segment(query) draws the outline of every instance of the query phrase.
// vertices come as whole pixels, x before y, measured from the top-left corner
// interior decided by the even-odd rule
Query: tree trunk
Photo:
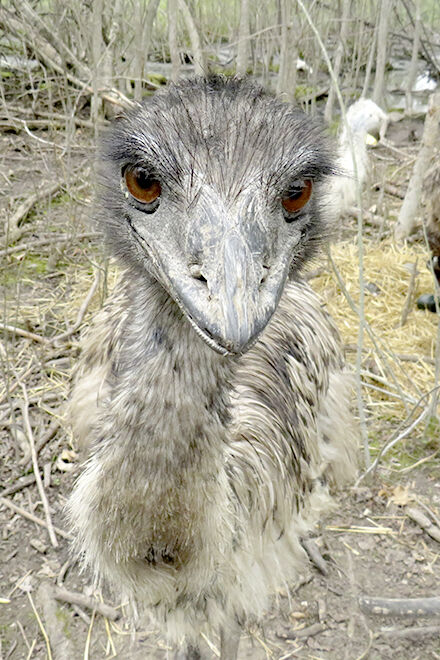
[[[142,84],[145,77],[145,63],[148,58],[152,32],[160,0],[149,0],[146,11],[142,2],[138,2],[135,31],[135,42],[136,46],[135,55],[135,67],[134,71],[135,85],[134,97],[136,101],[140,101],[142,97]]]
[[[361,97],[368,97],[368,89],[370,85],[371,73],[372,68],[373,64],[374,55],[376,51],[377,45],[377,41],[378,27],[377,24],[374,28],[368,57],[365,75],[363,87]]]
[[[351,7],[351,0],[344,0],[343,5],[339,40],[335,55],[333,68],[336,78],[339,79],[340,72],[343,58],[348,31],[349,19]],[[324,117],[327,123],[331,123],[334,102],[336,94],[335,86],[332,83],[330,89],[325,108]]]
[[[412,105],[413,101],[412,92],[417,76],[417,64],[420,40],[421,22],[421,13],[420,0],[415,0],[415,27],[411,61],[409,70],[405,98],[406,96],[406,110],[410,115],[412,112]]]
[[[388,21],[393,9],[394,0],[382,0],[381,5],[378,30],[377,46],[376,69],[375,80],[373,94],[373,101],[380,106],[382,106],[384,102],[384,82],[387,53]]]
[[[149,55],[152,39],[153,30],[155,23],[160,2],[160,0],[149,0],[149,1],[146,13],[144,46],[145,50],[144,57],[144,69],[143,74],[145,77],[145,63],[147,60]]]
[[[108,33],[104,35],[103,44],[103,51],[100,68],[101,74],[101,87],[109,89],[113,87],[115,45],[118,39],[122,22],[121,0],[115,0],[113,4],[112,13],[109,22]],[[114,116],[114,107],[104,100],[103,105],[106,116]]]
[[[180,70],[180,59],[177,38],[177,0],[168,0],[167,4],[168,22],[168,33],[170,56],[172,65],[171,78],[175,83],[178,79]]]
[[[178,0],[178,4],[183,16],[191,43],[194,67],[194,71],[196,75],[204,75],[206,70],[199,34],[193,18],[185,0]]]
[[[91,102],[91,119],[95,126],[95,133],[99,115],[102,108],[102,101],[99,96],[98,91],[101,85],[100,69],[102,52],[103,52],[102,27],[103,4],[103,0],[94,0],[92,8],[92,86],[93,92]]]
[[[280,6],[281,18],[281,35],[280,64],[276,91],[277,95],[284,94],[289,102],[293,101],[295,97],[296,79],[297,72],[296,65],[298,49],[293,45],[291,19],[291,8],[289,0],[281,0]]]
[[[249,15],[249,0],[241,0],[240,9],[240,18],[238,38],[236,73],[241,76],[246,75],[249,57],[249,36],[250,32]]]
[[[420,206],[423,178],[428,168],[440,136],[440,131],[439,127],[440,119],[440,91],[430,96],[424,127],[421,147],[416,160],[411,178],[409,182],[407,191],[400,210],[398,220],[395,229],[395,236],[397,240],[402,240],[408,237],[412,232],[416,224],[417,212]]]
[[[144,23],[145,19],[145,7],[142,2],[138,2],[134,12],[135,18],[135,52],[133,72],[135,88],[134,89],[134,99],[139,102],[142,97],[142,82],[144,71],[144,59],[146,55],[145,50],[145,27]]]

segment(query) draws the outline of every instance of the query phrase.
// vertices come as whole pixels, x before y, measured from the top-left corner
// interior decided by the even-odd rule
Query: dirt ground
[[[79,465],[61,410],[68,395],[70,374],[78,353],[79,328],[84,326],[105,297],[113,275],[98,269],[100,240],[93,237],[89,223],[93,177],[89,168],[92,153],[89,136],[78,131],[67,157],[59,134],[40,130],[38,141],[20,133],[4,131],[0,136],[0,174],[7,184],[1,194],[3,218],[14,213],[25,198],[58,179],[61,187],[54,193],[42,196],[20,220],[17,237],[2,254],[0,284],[3,295],[4,326],[0,355],[4,379],[0,400],[0,660],[49,659],[45,634],[54,639],[51,625],[58,629],[57,658],[117,658],[129,660],[173,658],[173,650],[158,636],[152,623],[142,623],[135,632],[127,616],[127,608],[105,592],[97,596],[118,609],[110,611],[115,621],[82,604],[56,602],[40,587],[48,584],[91,596],[94,592],[89,580],[69,558],[69,541],[63,509]],[[440,626],[436,617],[410,616],[391,617],[368,613],[361,610],[361,598],[425,598],[439,596],[440,572],[440,541],[430,537],[440,526],[439,440],[437,427],[425,444],[414,433],[405,439],[405,451],[413,457],[412,465],[399,466],[396,454],[384,461],[374,477],[340,495],[334,513],[323,523],[314,542],[325,562],[325,575],[312,563],[289,592],[280,592],[261,629],[250,631],[241,641],[239,657],[243,660],[305,658],[316,660],[355,660],[368,659],[422,660],[440,658]],[[35,441],[37,458],[54,525],[65,534],[56,532],[58,547],[54,548],[41,520],[45,519],[43,504],[35,483],[29,443]],[[403,150],[413,153],[415,135],[420,138],[421,122],[401,122],[390,129],[390,138]],[[399,423],[372,413],[368,419],[370,435],[383,440]],[[218,657],[219,640],[203,638],[199,644],[208,657]],[[6,330],[5,325],[21,328],[21,333]],[[25,515],[34,514],[39,522],[30,521]],[[82,304],[90,292],[87,310]]]
[[[326,564],[327,576],[311,565],[289,593],[281,592],[276,603],[265,619],[262,629],[252,631],[242,639],[239,658],[251,660],[301,658],[329,660],[382,659],[417,660],[440,657],[439,627],[430,618],[412,617],[386,617],[362,613],[359,599],[363,597],[408,598],[437,596],[440,579],[439,545],[406,515],[406,507],[393,503],[401,497],[419,508],[425,504],[437,511],[440,507],[440,484],[435,473],[423,470],[405,484],[351,489],[338,499],[337,511],[324,522],[316,541]],[[79,575],[78,567],[69,563],[68,542],[59,537],[60,546],[54,550],[44,529],[3,508],[0,576],[1,594],[11,602],[1,605],[1,622],[2,658],[46,658],[46,646],[33,607],[44,620],[45,605],[37,587],[43,582],[61,584],[69,590],[93,593],[86,576]],[[126,617],[111,622],[82,608],[59,602],[55,617],[74,649],[73,658],[103,658],[110,657],[138,660],[145,658],[163,659],[174,657],[171,648],[156,633],[153,625],[140,626],[134,633]],[[62,507],[72,482],[72,475],[64,476],[47,489],[56,526],[64,527]],[[22,489],[13,499],[14,504],[30,511],[38,500],[38,494],[33,486]],[[212,658],[217,657],[218,639],[201,640],[201,648]],[[41,518],[41,505],[33,511]],[[106,603],[112,603],[111,596],[104,594]]]

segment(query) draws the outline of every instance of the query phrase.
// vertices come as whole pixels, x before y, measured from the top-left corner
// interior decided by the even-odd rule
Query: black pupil
[[[154,183],[154,179],[150,177],[151,176],[141,169],[136,169],[134,172],[138,186],[143,189],[147,189],[151,187]]]
[[[300,198],[301,194],[303,193],[304,187],[302,186],[300,187],[295,187],[290,189],[288,194],[288,198],[292,200],[296,200]]]

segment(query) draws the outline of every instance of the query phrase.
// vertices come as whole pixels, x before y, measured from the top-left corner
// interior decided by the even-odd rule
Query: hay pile
[[[438,316],[416,308],[416,299],[423,293],[431,293],[433,289],[432,275],[426,266],[429,256],[428,250],[419,244],[396,246],[391,237],[380,241],[364,241],[365,320],[371,331],[371,335],[365,330],[362,366],[362,375],[364,398],[371,418],[400,422],[407,416],[417,402],[433,388],[435,383],[435,357]],[[347,349],[347,361],[355,364],[359,329],[359,316],[350,307],[330,263],[327,270],[314,278],[312,284],[326,302],[329,311],[337,323]],[[332,245],[331,253],[333,261],[340,274],[347,291],[358,309],[359,305],[359,263],[356,239]],[[429,398],[425,396],[420,405],[425,407]],[[412,274],[417,263],[416,276]]]

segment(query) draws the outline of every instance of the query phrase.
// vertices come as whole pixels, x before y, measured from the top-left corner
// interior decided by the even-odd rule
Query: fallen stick
[[[440,615],[440,597],[433,597],[406,599],[400,599],[372,597],[359,597],[359,603],[362,613],[385,616],[436,616]]]
[[[42,610],[48,636],[54,660],[65,660],[69,658],[74,658],[76,654],[71,641],[63,631],[66,624],[64,619],[60,618],[57,610],[57,606],[51,585],[46,582],[42,582],[37,591],[37,601]],[[72,631],[67,630],[67,635]]]
[[[0,322],[0,330],[23,337],[42,344],[47,343],[46,339],[36,334],[25,330],[19,327],[13,326]]]
[[[14,512],[31,521],[47,529],[47,523],[33,514],[21,508],[14,504],[4,497],[0,497],[0,504],[2,504],[10,509]],[[72,535],[59,528],[54,527],[54,531],[60,536],[65,539],[72,540]]]
[[[4,489],[0,492],[0,498],[5,497],[14,494],[19,491],[34,483],[36,479],[34,473],[26,476],[13,486],[8,487]]]
[[[49,341],[54,344],[58,342],[66,339],[76,332],[81,325],[85,314],[92,298],[95,293],[100,281],[101,272],[97,269],[94,280],[83,302],[82,303],[77,315],[77,317],[73,325],[66,331],[62,333],[51,338]]]
[[[14,113],[14,116],[9,116],[5,111],[1,116],[2,121],[12,121],[21,114],[29,118],[33,121],[38,117],[44,118],[46,125],[53,126],[50,122],[55,121],[61,122],[64,127],[68,122],[72,122],[77,125],[85,128],[94,129],[94,125],[92,121],[83,119],[73,115],[66,115],[44,111],[36,109],[34,110],[21,107],[8,105],[7,110],[10,113]]]
[[[288,639],[290,640],[302,638],[302,639],[310,637],[318,634],[322,632],[328,627],[321,623],[315,623],[304,628],[297,630],[293,630],[286,633],[277,633],[277,636],[282,639]]]
[[[414,507],[406,507],[405,510],[406,515],[419,525],[423,529],[425,530],[428,535],[435,540],[440,543],[440,528],[433,524],[425,514],[418,509]]]
[[[424,638],[427,636],[438,636],[440,633],[440,626],[423,626],[419,627],[410,627],[402,629],[392,628],[384,628],[379,631],[378,635],[386,637],[399,638],[410,638],[415,639]]]
[[[63,180],[55,181],[48,185],[38,189],[20,204],[15,211],[6,221],[5,231],[8,242],[12,242],[18,239],[23,232],[20,229],[19,225],[27,216],[35,204],[40,201],[53,195],[58,195],[59,191],[67,185],[74,185],[76,181],[82,177],[87,177],[87,173],[81,170],[71,174],[68,181]]]
[[[10,326],[0,322],[0,330],[4,330],[13,334],[16,334],[30,340],[47,345],[56,344],[67,339],[77,331],[81,325],[85,314],[92,298],[95,293],[100,281],[100,271],[98,270],[95,275],[94,280],[78,312],[76,320],[70,328],[64,332],[49,338],[42,337],[34,333],[27,331],[15,326]]]
[[[6,222],[6,234],[9,241],[17,240],[16,239],[19,232],[19,223],[26,218],[33,206],[38,202],[58,192],[59,190],[65,183],[64,181],[56,181],[38,190],[22,202]]]
[[[43,505],[46,519],[46,525],[51,543],[54,548],[58,548],[58,543],[54,529],[48,500],[40,474],[39,470],[37,453],[35,447],[35,443],[29,417],[29,403],[26,386],[22,383],[20,383],[23,392],[24,400],[22,407],[22,412],[24,424],[31,452],[33,469],[39,494]]]
[[[322,556],[318,547],[318,546],[314,540],[310,538],[306,538],[301,541],[301,543],[306,551],[308,556],[311,561],[316,567],[323,575],[328,575],[328,570],[327,565],[325,560]]]
[[[435,360],[429,356],[423,355],[401,354],[396,353],[391,357],[397,358],[403,361],[413,362],[415,363],[421,361],[423,361],[433,365],[435,365]],[[358,348],[356,344],[344,344],[344,350],[348,352],[357,352]],[[373,350],[369,348],[364,348],[362,352],[369,353]]]
[[[60,426],[60,422],[54,421],[49,427],[45,434],[37,441],[35,447],[37,455],[56,434]],[[25,469],[29,469],[32,463],[32,459],[28,454],[18,461],[20,465],[25,465]]]
[[[70,591],[62,587],[54,586],[52,588],[54,599],[91,610],[94,610],[106,618],[114,621],[121,617],[121,612],[115,608],[99,601],[92,597],[89,597],[79,592]]]
[[[368,224],[380,227],[384,224],[385,220],[381,217],[363,209],[362,213],[363,221]],[[346,209],[346,214],[352,217],[357,218],[360,211],[358,207],[353,206]]]

